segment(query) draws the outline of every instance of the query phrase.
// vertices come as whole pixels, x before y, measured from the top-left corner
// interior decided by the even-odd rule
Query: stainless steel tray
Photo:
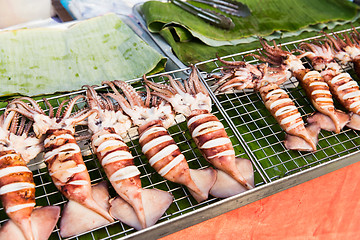
[[[140,238],[157,238],[165,233],[163,229],[160,234],[157,229],[161,229],[160,225],[167,229],[171,228],[175,231],[180,228],[173,228],[173,224],[179,219],[184,219],[195,212],[212,206],[221,200],[211,197],[202,203],[197,203],[189,194],[188,190],[177,184],[165,180],[150,167],[141,151],[138,141],[138,137],[136,129],[131,129],[128,133],[126,140],[134,157],[135,163],[141,172],[141,179],[142,183],[145,188],[158,188],[172,193],[175,199],[171,206],[157,224],[153,227],[137,232],[133,229],[118,221],[92,231],[68,239],[101,239],[130,238],[137,236]],[[33,171],[34,178],[36,185],[36,201],[38,206],[51,205],[62,205],[67,201],[57,190],[51,181],[42,160],[42,153],[28,165]],[[194,143],[186,126],[185,119],[181,116],[176,116],[176,124],[169,128],[169,131],[186,157],[191,168],[203,168],[209,165],[194,146]],[[90,147],[89,141],[79,141],[83,155],[93,184],[107,179],[98,161],[92,151]],[[243,149],[240,143],[215,105],[212,112],[225,124],[228,133],[233,142],[236,153],[239,157],[243,157],[248,158]],[[79,94],[84,94],[84,91],[79,91],[70,94],[49,98],[48,99],[52,105],[58,106],[62,100],[71,98]],[[188,69],[183,69],[167,72],[177,79],[181,76],[188,74]],[[145,90],[140,82],[141,78],[127,81],[139,90]],[[264,178],[255,167],[255,172],[258,186],[265,184]],[[59,232],[59,226],[57,226],[49,239],[61,239]],[[7,220],[4,209],[0,208],[0,224]],[[87,131],[86,127],[80,126],[76,128],[76,133],[80,135]],[[149,76],[149,80],[162,79],[162,74]],[[83,108],[86,104],[84,101],[77,104],[77,109]],[[37,101],[45,108],[43,100]],[[110,190],[112,197],[116,196],[113,190]],[[105,86],[98,89],[108,90]]]
[[[151,39],[154,44],[156,44],[157,48],[161,49],[163,54],[169,58],[175,65],[178,69],[182,69],[188,67],[178,59],[172,51],[171,46],[164,40],[160,34],[155,34],[151,33],[148,29],[144,18],[141,9],[143,3],[139,3],[134,5],[133,10],[133,14],[138,24],[143,30],[145,32],[146,32]],[[166,2],[166,0],[162,0],[160,1]]]
[[[235,148],[237,156],[251,159],[254,165],[256,188],[241,194],[225,199],[210,198],[202,203],[198,203],[190,196],[188,190],[179,185],[172,183],[160,177],[148,164],[141,151],[135,129],[130,130],[126,141],[135,158],[135,163],[141,171],[141,178],[144,188],[157,188],[171,192],[175,198],[174,202],[157,224],[147,229],[137,231],[118,221],[69,239],[156,239],[179,230],[229,211],[329,172],[358,161],[359,141],[360,141],[358,133],[351,130],[347,130],[340,134],[321,135],[321,141],[329,142],[332,137],[339,139],[343,134],[349,140],[330,144],[326,147],[321,147],[316,153],[301,153],[296,151],[276,150],[282,146],[281,139],[281,131],[274,131],[269,134],[270,139],[266,140],[265,132],[269,130],[265,127],[253,126],[256,121],[271,121],[271,117],[266,114],[262,116],[252,116],[253,120],[249,122],[239,121],[230,116],[230,111],[239,108],[246,108],[248,112],[235,116],[241,119],[252,115],[259,110],[244,102],[238,102],[235,96],[223,95],[211,95],[214,101],[213,112],[225,126]],[[43,165],[41,157],[29,165],[33,170],[36,187],[36,199],[37,205],[63,205],[66,201],[56,189]],[[187,159],[191,168],[202,168],[209,166],[195,146],[183,118],[179,116],[176,123],[169,130]],[[91,148],[88,141],[79,141],[93,184],[107,179]],[[78,94],[84,94],[84,90],[48,99],[53,104],[58,105],[62,100],[71,98]],[[188,75],[189,69],[182,69],[166,72],[178,80],[180,76]],[[144,89],[139,78],[127,81],[138,89]],[[61,239],[58,225],[49,239]],[[219,107],[229,102],[234,103],[235,100],[238,105],[232,109]],[[7,218],[3,209],[0,209],[0,222],[3,223]],[[149,80],[162,80],[162,74],[149,76]],[[80,126],[76,129],[77,134],[87,131],[86,127]],[[252,99],[253,93],[240,94]],[[78,108],[83,108],[86,103],[82,102],[77,104]],[[248,141],[246,135],[254,136],[253,141]],[[248,128],[248,132],[240,131],[241,126]],[[337,146],[343,146],[343,151],[336,151]],[[276,128],[275,123],[270,123],[269,128]],[[261,102],[257,99],[253,104],[257,105]],[[110,194],[114,197],[114,191],[110,188]],[[256,133],[261,133],[261,137],[256,137]],[[272,149],[272,153],[268,153],[268,149]],[[350,143],[352,147],[346,148]],[[254,148],[254,143],[259,146]],[[218,97],[226,97],[225,100]],[[43,104],[42,99],[38,103]],[[281,168],[285,169],[280,173]]]
[[[171,192],[175,198],[173,204],[153,227],[138,231],[118,221],[68,239],[156,239],[200,222],[227,212],[291,187],[358,161],[360,148],[360,136],[358,132],[347,129],[338,134],[321,131],[318,151],[311,153],[304,153],[286,150],[282,145],[283,133],[272,117],[264,107],[258,94],[250,92],[236,92],[229,94],[214,95],[211,91],[211,84],[213,80],[207,73],[201,72],[201,79],[210,92],[213,103],[213,112],[225,126],[235,148],[237,156],[248,158],[253,162],[255,174],[256,188],[235,196],[225,199],[210,198],[202,203],[197,203],[182,186],[175,184],[163,179],[150,167],[142,153],[135,128],[128,132],[127,143],[134,156],[135,162],[141,172],[141,178],[144,188],[157,188]],[[33,171],[36,187],[36,199],[37,205],[57,205],[62,206],[66,201],[53,184],[43,164],[41,156],[28,165]],[[191,168],[203,168],[209,166],[196,147],[188,131],[183,117],[177,116],[177,122],[169,130],[187,159]],[[93,184],[107,179],[87,140],[79,141]],[[314,111],[301,88],[296,87],[287,89],[304,117]],[[49,98],[52,104],[59,105],[62,100],[72,98],[79,94],[84,94],[84,90]],[[189,75],[189,68],[181,67],[177,70],[167,70],[167,74],[171,75],[176,79],[183,78]],[[140,78],[127,81],[138,89],[144,89]],[[58,224],[49,239],[61,239]],[[147,77],[151,80],[158,81],[163,81],[163,73]],[[3,208],[0,208],[0,224],[8,219]],[[245,53],[239,53],[225,58],[230,59],[243,59]],[[214,64],[217,68],[220,63],[215,59],[197,64]],[[282,45],[290,49],[297,46],[298,41]],[[87,131],[86,127],[80,126],[75,129],[78,134]],[[81,102],[77,106],[81,109],[87,103]],[[349,71],[352,75],[352,70],[349,65],[344,71]],[[110,188],[110,194],[114,197],[114,191]],[[109,89],[101,87],[104,91]],[[39,99],[40,104],[45,104]],[[256,61],[251,59],[252,64]],[[214,72],[219,71],[216,67]]]
[[[245,143],[244,147],[249,155],[253,157],[259,165],[259,167],[269,181],[273,181],[284,177],[324,163],[331,160],[336,160],[360,151],[360,138],[359,132],[345,128],[341,133],[337,134],[325,131],[321,131],[319,137],[318,150],[315,152],[302,152],[287,150],[281,142],[284,138],[284,133],[264,105],[259,94],[252,91],[230,91],[225,94],[222,93],[214,94],[213,89],[213,82],[216,80],[211,76],[214,74],[219,75],[221,63],[216,59],[212,59],[195,65],[199,67],[204,64],[210,64],[213,69],[211,73],[202,72],[201,75],[214,101],[238,137]],[[316,111],[309,100],[308,100],[304,91],[298,84],[297,80],[292,77],[287,84],[282,86],[293,100],[304,118]],[[223,57],[222,58],[229,61],[241,60],[253,64],[257,64],[258,60],[252,57],[244,57],[250,53],[255,53],[259,54],[258,50],[254,50]],[[309,42],[323,36],[318,36],[287,43],[281,45],[283,49],[290,51],[298,48],[298,44],[302,42]],[[351,65],[343,66],[342,70],[352,75],[355,80],[358,80]],[[305,59],[303,63],[307,68],[312,69],[312,65]],[[340,32],[352,31],[348,29]]]

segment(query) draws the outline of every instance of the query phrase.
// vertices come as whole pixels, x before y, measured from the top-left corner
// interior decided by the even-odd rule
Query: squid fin
[[[317,112],[311,115],[306,121],[310,124],[316,123],[315,124],[319,125],[320,128],[324,130],[339,133],[342,129],[350,120],[350,119],[349,115],[341,111],[337,110],[335,110],[335,114],[334,114],[333,118],[324,114]],[[334,117],[338,123],[339,124],[334,124]]]
[[[30,216],[23,219],[12,219],[13,222],[17,224],[17,225],[22,231],[22,232],[27,240],[33,240],[34,238],[34,234],[32,228],[31,222],[31,218]]]
[[[360,115],[356,114],[352,114],[350,118],[350,120],[348,124],[346,126],[352,129],[356,130],[360,130]]]
[[[60,235],[64,238],[79,234],[90,230],[110,223],[110,221],[99,214],[93,211],[74,201],[70,200],[65,206],[62,215],[60,223]],[[98,204],[104,211],[108,211],[110,206],[109,201],[109,196],[106,182],[102,182],[93,186],[92,187],[92,194],[94,199]]]
[[[173,197],[170,193],[156,189],[142,189],[141,193],[145,215],[146,221],[146,226],[144,227],[149,227],[155,224],[168,208],[171,204],[173,200]],[[113,217],[132,227],[134,227],[137,231],[144,228],[138,219],[136,214],[133,208],[124,200],[120,197],[117,197],[113,199],[112,198],[111,203],[110,212]]]
[[[284,142],[286,148],[290,150],[307,151],[315,151],[316,149],[316,145],[318,142],[318,135],[321,129],[319,125],[314,123],[313,124],[309,124],[305,127],[313,143],[313,145],[312,145],[307,141],[300,137],[288,134],[286,134]]]
[[[218,198],[224,198],[236,195],[243,192],[247,190],[246,188],[233,178],[231,176],[220,170],[217,170],[217,178],[215,183],[211,189],[210,192],[211,195]],[[254,186],[254,172],[252,164],[250,160],[242,158],[236,158],[236,165],[239,171],[245,179],[249,185],[253,188]]]
[[[47,240],[50,236],[58,220],[60,213],[60,207],[56,206],[48,206],[42,207],[35,208],[30,217],[32,231],[33,233],[33,239],[40,240]],[[7,221],[0,229],[0,240],[7,240],[12,239],[21,240],[30,239],[25,237],[19,227],[11,220]]]
[[[210,168],[195,170],[197,169],[190,169],[190,174],[192,179],[200,191],[200,193],[193,191],[189,189],[190,192],[197,202],[201,202],[207,199],[208,197],[209,192],[211,188],[214,184],[216,180],[217,172],[213,168],[209,167]]]

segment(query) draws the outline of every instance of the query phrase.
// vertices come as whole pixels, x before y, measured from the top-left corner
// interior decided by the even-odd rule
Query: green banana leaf
[[[156,1],[150,1],[143,4],[142,11],[146,20],[149,30],[153,32],[159,32],[165,27],[172,25],[179,25],[186,30],[190,32],[192,36],[197,38],[207,44],[212,46],[231,45],[243,43],[240,39],[256,35],[265,36],[277,31],[295,31],[313,24],[324,23],[337,20],[349,20],[355,17],[358,7],[349,1],[339,0],[247,0],[242,0],[251,10],[252,14],[245,18],[230,16],[235,24],[235,28],[231,30],[225,30],[209,24],[196,16],[191,14],[177,6],[171,3],[167,3]],[[205,4],[201,4],[189,1],[191,3],[195,5],[217,11]],[[181,36],[178,36],[180,41],[182,41]],[[188,42],[188,39],[183,40]]]
[[[356,25],[360,16],[359,7],[351,2],[339,0],[301,0],[284,0],[280,1],[272,0],[243,0],[243,2],[249,6],[252,11],[252,16],[245,18],[238,18],[231,16],[237,27],[230,31],[226,31],[215,27],[188,13],[173,4],[155,1],[150,1],[143,4],[141,10],[148,26],[149,30],[160,34],[168,43],[177,57],[186,65],[193,64],[203,61],[215,58],[216,54],[223,56],[254,49],[259,48],[258,35],[262,36],[269,40],[275,39],[279,42],[284,42],[318,35],[320,30],[325,29],[337,30],[350,28],[352,24]],[[210,71],[215,67],[210,64],[200,65],[202,70]],[[200,7],[209,8],[205,4]],[[243,27],[238,29],[238,25]]]
[[[221,56],[225,56],[246,51],[256,49],[262,47],[257,39],[257,41],[244,44],[240,44],[228,46],[215,47],[209,46],[197,39],[187,42],[180,42],[175,39],[173,35],[173,29],[170,27],[163,29],[160,33],[163,38],[165,39],[172,48],[172,50],[175,54],[185,65],[196,64],[196,63],[216,58],[216,55]],[[296,36],[282,38],[276,39],[275,37],[277,43],[284,43],[297,40],[315,36],[319,35],[318,31],[314,32],[303,32]],[[330,31],[339,31],[344,29],[348,29],[352,27],[352,25],[358,25],[360,22],[358,19],[356,22],[337,26]],[[201,70],[209,72],[218,66],[211,62],[206,64],[202,64],[198,66]]]
[[[6,96],[16,94],[26,95],[30,96],[75,90],[79,89],[84,85],[98,85],[105,80],[124,80],[139,77],[144,74],[158,72],[165,68],[166,59],[144,42],[115,14],[109,14],[104,16],[87,20],[76,24],[67,29],[52,28],[25,29],[0,32],[0,96]]]

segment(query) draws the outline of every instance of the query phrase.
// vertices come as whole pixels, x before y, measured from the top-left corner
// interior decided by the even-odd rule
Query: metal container
[[[131,129],[128,133],[126,141],[134,157],[135,163],[140,170],[142,183],[145,188],[157,188],[173,193],[174,201],[170,207],[155,225],[146,229],[138,231],[118,221],[68,239],[156,239],[232,210],[335,170],[358,161],[360,148],[360,136],[358,132],[347,129],[338,134],[322,131],[319,136],[319,143],[317,152],[308,153],[286,150],[282,143],[284,134],[270,114],[265,108],[259,95],[253,92],[236,92],[215,95],[211,90],[211,84],[214,79],[207,73],[199,72],[202,81],[209,91],[213,102],[213,112],[224,125],[233,144],[237,156],[250,159],[254,166],[256,188],[243,193],[226,199],[211,198],[198,204],[185,188],[180,185],[165,180],[152,169],[142,153],[139,145],[137,132],[135,128]],[[53,184],[40,156],[28,165],[33,171],[36,187],[36,201],[38,206],[51,205],[63,206],[66,201]],[[196,147],[186,126],[185,117],[178,115],[174,126],[169,127],[169,131],[188,160],[190,168],[204,168],[209,165]],[[90,147],[89,140],[81,140],[79,144],[93,184],[107,179],[105,174]],[[289,83],[294,85],[285,88],[293,99],[303,117],[313,113],[314,109],[306,98],[303,90],[297,86],[295,81]],[[62,100],[72,98],[79,94],[85,94],[84,90],[54,97],[47,99],[54,105],[58,106]],[[186,78],[189,74],[190,69],[185,67],[175,70],[169,70],[165,73],[172,75],[175,79]],[[126,81],[137,89],[144,90],[141,78]],[[214,64],[215,68],[214,73],[218,73],[219,62],[215,59],[197,64]],[[149,80],[162,82],[164,73],[148,76]],[[303,40],[282,45],[289,50],[294,48],[302,41],[309,41],[310,39]],[[226,57],[225,59],[245,60],[244,56],[247,52]],[[49,239],[61,239],[58,224]],[[8,219],[3,208],[0,208],[0,224]],[[81,134],[87,131],[86,127],[80,126],[75,129],[77,134]],[[86,102],[79,102],[76,107],[79,109],[85,106]],[[348,66],[343,70],[352,73],[352,66]],[[117,194],[110,188],[110,193],[113,198]],[[100,88],[105,91],[112,91],[104,86]],[[159,43],[155,43],[166,53]],[[254,63],[257,61],[251,58],[250,62]],[[40,99],[39,104],[46,106]],[[168,56],[171,61],[173,57]]]

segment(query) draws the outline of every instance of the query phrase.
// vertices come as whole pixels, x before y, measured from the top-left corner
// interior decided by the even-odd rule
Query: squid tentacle
[[[129,114],[132,109],[131,105],[129,103],[122,95],[118,94],[110,93],[109,93],[105,94],[105,95],[112,98],[116,101],[118,102],[121,107],[123,111],[129,115]]]
[[[115,111],[115,109],[114,105],[108,97],[107,98],[105,94],[100,94],[103,105],[104,109],[111,111]]]
[[[17,99],[15,99],[21,101],[25,100],[29,101],[33,109],[39,113],[45,114],[44,113],[44,111],[37,102],[33,99],[29,97],[21,97]]]
[[[82,86],[88,89],[88,91],[86,93],[86,97],[87,97],[90,108],[94,108],[97,107],[102,108],[103,102],[102,104],[101,100],[97,94],[94,88],[97,85],[92,86],[88,85],[87,85]]]
[[[216,54],[216,58],[222,63],[228,66],[239,66],[243,67],[247,64],[243,61],[228,61],[224,60],[221,58]]]
[[[148,80],[145,78],[144,77],[144,81],[150,88],[155,89],[157,89],[155,90],[162,93],[166,96],[169,97],[173,97],[177,92],[170,86],[158,83],[153,82]]]
[[[123,91],[129,102],[132,107],[136,106],[143,107],[144,105],[144,104],[140,97],[135,91],[134,89],[129,87],[129,85],[122,81],[120,81],[116,80],[115,82],[114,80],[114,84],[120,88]]]
[[[182,89],[184,88],[180,88],[178,84],[177,85],[177,81],[174,80],[172,76],[168,75],[164,75],[167,77],[168,77],[170,85],[174,90],[177,94],[183,95],[188,92],[184,92]]]
[[[19,124],[19,120],[20,116],[19,113],[15,112],[14,117],[13,117],[9,128],[9,132],[15,134],[18,126]]]
[[[82,95],[79,95],[70,100],[68,104],[66,106],[64,112],[62,116],[63,119],[69,118],[71,116],[73,108],[75,107],[76,103],[79,99],[82,99],[86,97]]]
[[[14,134],[18,135],[22,135],[24,132],[27,136],[28,134],[28,133],[31,127],[32,122],[29,122],[31,123],[26,125],[26,118],[24,117],[22,117],[18,126],[17,130]]]
[[[201,83],[196,69],[194,65],[192,65],[192,71],[189,77],[189,80],[188,80],[191,84],[189,85],[193,85],[193,87],[189,88],[194,90],[195,94],[200,93],[201,93],[208,96],[208,92],[204,85]]]
[[[224,82],[226,82],[229,78],[233,76],[233,73],[231,72],[227,73],[226,73],[222,76],[212,75],[211,77],[215,78],[216,79],[217,77],[217,81],[213,83],[215,84],[213,85],[220,85]]]
[[[50,118],[54,117],[54,109],[52,105],[50,103],[46,98],[43,98],[43,100],[49,109],[49,116]]]
[[[146,80],[145,79],[145,83],[152,89],[157,91],[155,92],[151,92],[151,94],[162,98],[166,100],[167,101],[168,101],[176,94],[167,94],[167,92],[163,90],[165,89],[163,88],[158,87],[158,85],[155,85],[154,82],[153,82]]]

